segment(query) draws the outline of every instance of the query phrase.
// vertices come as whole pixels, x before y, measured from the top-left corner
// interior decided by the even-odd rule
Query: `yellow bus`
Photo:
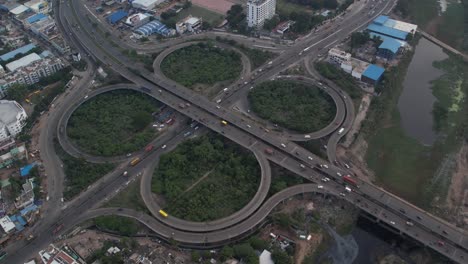
[[[168,215],[165,211],[161,209],[162,210],[159,210],[160,215],[161,215],[166,218],[168,217]]]
[[[224,125],[225,126],[229,124],[224,120],[221,121],[222,125]]]
[[[136,164],[140,162],[140,158],[137,158],[133,159],[130,163],[131,166],[135,166]]]

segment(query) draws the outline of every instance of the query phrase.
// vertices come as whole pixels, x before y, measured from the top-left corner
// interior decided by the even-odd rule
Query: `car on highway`
[[[280,146],[284,148],[286,148],[286,145],[283,143],[281,143]]]
[[[394,221],[390,221],[390,224],[395,225],[396,223]]]
[[[309,160],[313,160],[313,157],[309,156],[308,157]]]
[[[325,187],[322,185],[318,185],[317,188],[319,189],[323,189]]]
[[[164,149],[168,146],[166,145],[164,145],[160,148]]]

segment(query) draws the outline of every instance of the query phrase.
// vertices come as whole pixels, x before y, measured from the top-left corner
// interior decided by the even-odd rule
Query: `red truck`
[[[271,155],[274,153],[273,149],[269,148],[266,148],[264,151],[266,154]]]
[[[357,181],[354,179],[349,175],[345,175],[343,178],[344,182],[348,183],[356,187],[359,187]]]
[[[154,146],[153,145],[149,145],[145,148],[145,152],[151,152],[149,151],[153,150]]]
[[[54,235],[58,233],[64,226],[64,224],[61,224],[57,226],[53,231],[53,233]]]

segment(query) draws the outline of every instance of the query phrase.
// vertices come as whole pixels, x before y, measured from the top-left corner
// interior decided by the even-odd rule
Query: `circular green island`
[[[98,95],[81,105],[71,116],[68,122],[67,131],[68,136],[75,145],[87,153],[99,156],[112,156],[121,155],[142,149],[147,144],[156,136],[156,131],[149,125],[153,122],[152,114],[160,108],[161,104],[156,100],[146,95],[139,92],[128,90],[117,90]]]
[[[233,50],[226,49],[222,49],[210,43],[198,43],[177,50],[165,57],[161,63],[161,70],[165,76],[181,84],[198,92],[209,95],[217,93],[221,87],[227,85],[240,76],[242,69],[241,55]],[[209,89],[214,85],[220,83],[215,90]]]
[[[250,91],[248,97],[252,111],[262,118],[289,129],[302,133],[307,133],[319,130],[327,125],[332,121],[336,114],[336,107],[334,101],[328,94],[318,87],[311,85],[307,85],[299,82],[283,80],[277,80],[273,81],[268,81],[260,84]]]
[[[152,191],[164,198],[165,202],[163,207],[168,214],[182,219],[199,222],[216,220],[230,215],[244,207],[254,196],[259,186],[261,171],[255,156],[250,152],[242,148],[238,145],[216,134],[211,134],[194,139],[191,139],[182,143],[172,152],[162,155],[158,167],[153,173],[152,184]]]

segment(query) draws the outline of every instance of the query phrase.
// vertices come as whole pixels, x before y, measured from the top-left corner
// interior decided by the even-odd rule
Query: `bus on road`
[[[162,215],[162,216],[167,218],[168,216],[168,215],[165,211],[161,209],[162,210],[159,210],[160,215]]]
[[[228,125],[227,121],[223,120],[221,121],[222,125],[226,126],[227,125]]]
[[[134,159],[130,162],[131,167],[132,166],[134,166],[140,162],[140,158],[136,158]]]

